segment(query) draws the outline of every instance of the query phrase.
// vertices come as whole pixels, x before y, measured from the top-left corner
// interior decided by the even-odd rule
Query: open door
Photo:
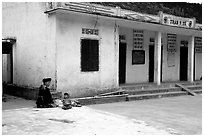
[[[9,84],[13,84],[13,53],[12,48],[13,44],[9,42],[2,42],[2,82]]]
[[[125,83],[126,77],[126,43],[119,43],[119,84],[121,84]]]
[[[187,81],[188,71],[188,47],[180,47],[180,81]]]
[[[161,66],[160,76],[160,80],[162,83],[162,79],[163,69],[162,70],[163,63],[163,46],[161,46],[161,64],[160,68]]]
[[[150,45],[149,48],[149,82],[154,82],[154,45]],[[160,70],[161,68],[160,76],[160,80],[162,83],[162,76],[163,70],[162,72],[163,60],[163,46],[161,46],[161,63]]]
[[[150,45],[149,48],[149,82],[154,82],[154,45]]]

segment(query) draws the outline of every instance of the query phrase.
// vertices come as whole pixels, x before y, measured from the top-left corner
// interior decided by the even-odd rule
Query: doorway
[[[149,48],[149,82],[154,82],[154,45],[150,45]]]
[[[9,42],[2,42],[2,82],[9,84],[12,84],[13,82],[13,57],[12,46],[13,44]]]
[[[154,45],[150,45],[149,48],[149,82],[154,82]],[[160,70],[161,68],[160,75],[160,80],[162,83],[162,73],[163,59],[163,46],[161,46],[161,61]]]
[[[161,66],[160,76],[160,80],[162,83],[162,78],[163,70],[162,72],[163,68],[162,70],[163,62],[163,44],[161,47],[161,64],[160,68]]]
[[[187,72],[188,68],[188,47],[182,46],[184,47],[180,47],[180,81],[187,81],[187,77],[188,73],[187,75],[188,71]]]
[[[119,43],[119,84],[121,84],[125,83],[126,77],[126,43]]]

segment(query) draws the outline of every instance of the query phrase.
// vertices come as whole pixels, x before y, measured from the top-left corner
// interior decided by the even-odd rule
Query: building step
[[[202,85],[202,81],[197,81],[190,83],[191,82],[187,82],[181,83],[181,84],[185,86],[188,85]]]
[[[88,97],[80,98],[75,98],[76,100],[80,102],[81,105],[85,105],[98,104],[110,103],[117,102],[122,102],[127,100],[127,96],[129,95],[125,94],[123,95],[119,95],[103,96]]]
[[[118,102],[125,101],[130,101],[139,100],[150,99],[166,97],[170,97],[186,95],[190,94],[186,91],[180,91],[183,89],[180,87],[174,87],[177,85],[174,83],[165,83],[165,84],[158,86],[154,84],[146,85],[145,84],[133,85],[132,84],[120,86],[120,87],[118,90],[110,92],[104,93],[98,95],[93,97],[77,98],[76,99],[83,105],[99,104],[108,103]],[[179,84],[180,84],[187,89],[198,94],[202,94],[202,87],[201,83],[203,83],[199,81],[199,82],[190,83],[186,82],[184,83],[180,82]]]
[[[135,95],[129,95],[127,98],[128,101],[140,100],[147,99],[159,98],[166,97],[170,97],[177,96],[186,95],[188,94],[184,91],[173,91],[175,92],[159,93],[149,94]]]
[[[202,85],[186,85],[185,87],[191,90],[193,90],[202,89]]]
[[[143,90],[146,89],[144,90],[148,89],[161,88],[167,88],[174,87],[174,85],[161,85],[159,86],[155,84],[152,84],[148,85],[128,85],[120,86],[121,89],[128,90]]]
[[[202,90],[200,89],[196,90],[193,90],[194,93],[198,94],[202,94]]]
[[[169,88],[161,88],[147,89],[139,90],[137,89],[133,90],[135,89],[130,90],[126,90],[126,93],[130,95],[146,94],[154,93],[158,93],[167,92],[179,91],[181,89],[178,87],[173,87]]]

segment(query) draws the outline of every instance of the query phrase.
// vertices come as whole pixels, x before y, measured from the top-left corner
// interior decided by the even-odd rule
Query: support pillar
[[[161,66],[160,68],[161,64],[161,32],[156,32],[155,45],[155,75],[156,73],[155,77],[157,85],[160,85],[161,83],[161,78],[160,80],[161,75],[160,77],[161,73]]]
[[[188,80],[189,82],[193,82],[194,74],[194,41],[195,37],[193,36],[191,36],[188,43]]]

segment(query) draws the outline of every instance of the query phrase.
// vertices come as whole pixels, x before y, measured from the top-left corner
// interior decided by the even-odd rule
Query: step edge
[[[187,92],[183,91],[179,91],[181,92],[177,92],[165,93],[158,93],[152,94],[148,94],[134,95],[128,95],[128,97],[138,96],[142,96],[155,95],[165,95],[170,94],[168,95],[173,94],[187,94]]]

